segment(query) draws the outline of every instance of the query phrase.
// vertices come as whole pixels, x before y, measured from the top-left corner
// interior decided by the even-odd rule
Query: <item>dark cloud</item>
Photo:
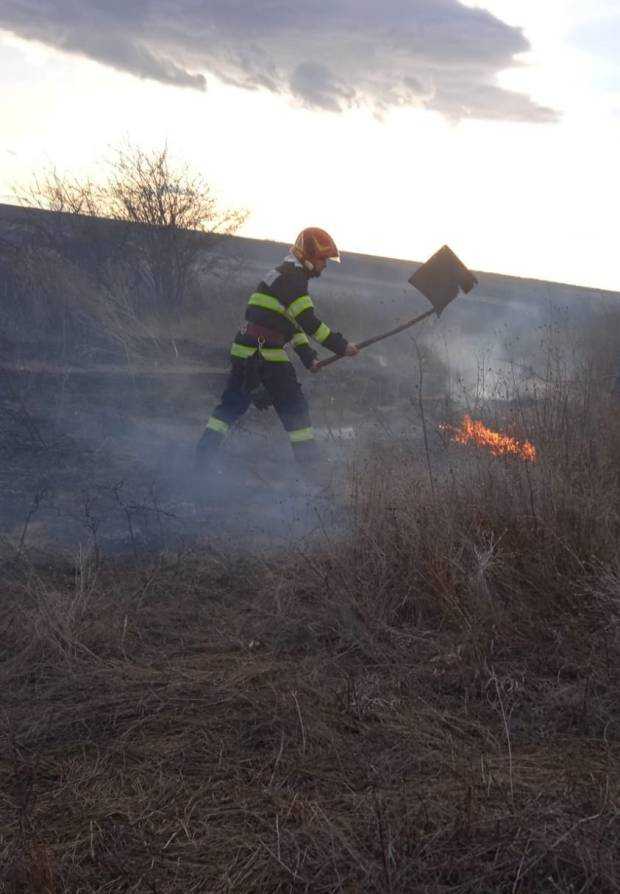
[[[399,104],[433,109],[451,118],[484,118],[539,122],[555,121],[555,111],[538,105],[527,96],[502,89],[497,82],[498,73],[518,63],[518,56],[530,47],[521,30],[505,24],[485,10],[466,7],[458,0],[267,0],[38,0],[1,0],[0,27],[71,53],[79,53],[115,68],[169,84],[200,89],[207,87],[203,71],[237,86],[289,94],[305,105],[335,112],[363,102],[383,111]]]
[[[308,105],[331,111],[339,111],[342,104],[351,104],[355,97],[354,91],[339,82],[328,67],[322,64],[313,62],[304,62],[297,66],[292,73],[290,80],[290,91]]]

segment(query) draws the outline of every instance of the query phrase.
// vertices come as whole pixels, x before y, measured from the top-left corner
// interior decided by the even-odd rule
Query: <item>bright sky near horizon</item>
[[[173,158],[201,170],[226,206],[242,206],[251,211],[243,235],[288,241],[307,224],[328,228],[343,250],[422,261],[446,241],[474,269],[552,280],[620,291],[618,220],[620,201],[620,0],[382,0],[306,0],[304,4],[278,0],[85,0],[0,0],[0,201],[11,201],[11,189],[51,164],[63,172],[96,177],[101,159],[125,139],[148,150],[168,143]]]

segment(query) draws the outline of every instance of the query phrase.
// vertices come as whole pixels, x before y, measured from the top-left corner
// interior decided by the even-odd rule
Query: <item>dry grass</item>
[[[1,619],[9,658],[4,664],[2,881],[6,891],[467,891],[614,890],[612,674],[607,609],[619,579],[600,580],[595,602],[575,618],[554,617],[552,628],[536,629],[536,618],[514,617],[516,625],[498,624],[491,611],[468,607],[462,628],[436,616],[415,620],[384,591],[377,576],[356,593],[331,578],[329,560],[315,555],[311,574],[288,586],[275,568],[249,568],[235,576],[194,556],[150,568],[95,569],[86,562],[75,572],[45,574],[31,569],[15,580]]]
[[[401,444],[352,468],[349,496],[354,523],[352,536],[284,556],[234,561],[198,550],[130,564],[111,564],[84,555],[70,565],[34,565],[23,555],[2,565],[3,597],[0,612],[2,711],[0,890],[8,892],[433,892],[612,892],[617,890],[617,625],[619,588],[620,481],[617,407],[579,371],[569,380],[551,370],[544,388],[533,394],[512,387],[509,401],[486,410],[486,421],[533,439],[541,454],[536,466],[431,439],[430,464]]]

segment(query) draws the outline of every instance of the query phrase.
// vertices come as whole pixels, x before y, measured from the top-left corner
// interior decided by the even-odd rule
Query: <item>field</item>
[[[2,456],[3,508],[1,634],[0,892],[294,892],[608,892],[617,891],[617,703],[620,494],[620,408],[601,381],[604,356],[585,344],[579,356],[546,343],[538,380],[513,374],[471,394],[428,403],[420,380],[395,435],[380,412],[362,440],[338,443],[337,432],[363,418],[358,404],[336,419],[331,402],[317,407],[318,421],[336,437],[324,442],[334,459],[331,487],[317,499],[293,483],[277,490],[277,470],[287,469],[283,443],[266,417],[256,417],[230,450],[229,467],[241,462],[243,485],[226,500],[194,507],[188,462],[203,406],[189,403],[184,375],[129,376],[113,385],[104,377],[3,373]],[[454,442],[445,424],[456,425],[466,410],[495,430],[535,445],[536,462]],[[268,463],[247,464],[248,449],[274,442]]]

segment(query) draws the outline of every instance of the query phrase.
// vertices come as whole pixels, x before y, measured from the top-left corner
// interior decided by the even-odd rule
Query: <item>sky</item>
[[[249,210],[242,235],[290,242],[304,225],[328,228],[342,250],[422,261],[447,242],[470,268],[620,291],[617,220],[620,207],[620,0],[381,0],[133,0],[0,0],[0,201],[11,202],[13,190],[50,166],[73,176],[97,178],[114,147],[128,142],[147,150],[168,145],[171,157],[203,173],[224,206]]]

